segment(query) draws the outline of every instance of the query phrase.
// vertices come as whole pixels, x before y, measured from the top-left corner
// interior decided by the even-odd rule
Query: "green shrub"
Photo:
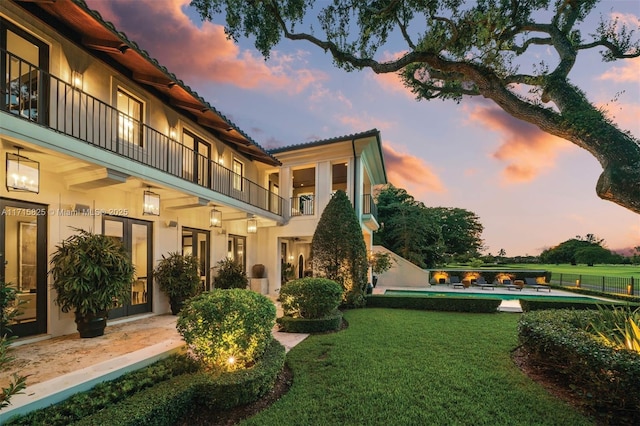
[[[175,252],[170,252],[165,258],[164,254],[153,272],[153,276],[156,280],[161,290],[170,298],[178,298],[185,299],[196,295],[201,286],[201,278],[199,272],[199,263],[197,257],[190,255],[185,255]]]
[[[216,289],[190,299],[179,315],[177,329],[194,353],[205,365],[225,371],[232,371],[250,366],[263,352],[272,339],[272,329],[275,325],[276,307],[267,297],[252,291],[236,289],[223,290]]]
[[[287,316],[280,317],[276,321],[279,326],[281,331],[295,333],[311,333],[324,332],[338,330],[342,324],[343,313],[338,311],[323,318],[306,319],[308,318],[295,318]]]
[[[593,290],[577,287],[563,287],[557,287],[563,290],[581,294],[597,296],[624,301],[625,302],[636,304],[640,303],[640,297],[622,294],[612,293],[606,293],[601,291]]]
[[[589,398],[587,400],[596,410],[612,412],[619,410],[632,414],[636,424],[640,421],[640,354],[627,350],[617,350],[605,344],[588,331],[592,322],[601,314],[597,310],[545,310],[525,313],[521,316],[518,327],[519,341],[528,353],[530,360],[550,368],[556,373],[562,375],[573,390]]]
[[[399,296],[383,295],[369,295],[367,298],[367,307],[372,307],[395,308],[439,311],[462,312],[491,313],[495,313],[503,300],[497,298],[493,299],[466,298],[434,297]]]
[[[20,313],[20,302],[17,301],[16,289],[7,283],[0,281],[0,371],[2,371],[4,365],[10,362],[15,358],[9,355],[11,342],[16,338],[10,335],[11,331],[10,326],[15,317]],[[0,396],[0,410],[8,406],[12,397],[13,396],[22,392],[26,386],[26,377],[14,373],[11,381],[6,387],[1,389]]]
[[[105,425],[116,426],[131,426],[148,425],[167,426],[176,424],[189,410],[197,410],[201,407],[205,406],[211,409],[227,409],[251,403],[265,395],[272,387],[285,362],[285,348],[274,339],[267,347],[262,357],[249,369],[215,375],[202,371],[190,374],[183,374],[126,398],[116,404],[112,404],[73,424],[85,426]]]
[[[96,234],[80,229],[76,229],[78,233],[69,237],[58,246],[51,259],[51,273],[53,280],[53,288],[56,292],[55,302],[63,312],[68,312],[73,309],[77,314],[84,315],[106,311],[130,300],[131,288],[134,276],[134,266],[131,260],[131,256],[120,240],[104,235]]]
[[[616,307],[612,309],[600,309],[599,315],[589,325],[599,337],[608,345],[620,349],[628,349],[640,353],[640,307],[632,311],[629,307]]]
[[[235,288],[240,289],[244,289],[248,287],[248,279],[245,271],[242,266],[242,265],[230,258],[226,258],[218,262],[216,267],[217,271],[214,281],[215,288],[220,289],[230,289]]]
[[[571,301],[547,300],[542,297],[539,299],[520,299],[519,301],[523,312],[552,309],[568,309],[583,310],[590,309],[597,310],[601,302],[596,301],[590,302],[587,301],[583,302]]]
[[[289,282],[280,289],[280,299],[285,316],[296,318],[305,318],[309,319],[322,318],[328,315],[334,314],[342,300],[342,289],[341,285],[334,281],[324,278],[303,278]]]
[[[58,404],[31,412],[23,416],[13,418],[5,425],[34,425],[65,426],[104,409],[114,406],[119,402],[133,397],[144,390],[176,377],[197,371],[198,367],[194,361],[183,355],[174,355],[156,362],[149,366],[126,374],[112,381],[100,383],[88,391],[76,394]],[[116,424],[108,422],[103,424]]]

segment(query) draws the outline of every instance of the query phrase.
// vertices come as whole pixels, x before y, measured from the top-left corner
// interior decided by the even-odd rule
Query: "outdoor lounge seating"
[[[538,291],[542,289],[546,290],[551,291],[551,287],[548,285],[537,284],[536,278],[525,278],[525,284],[527,288],[536,289],[534,290]]]
[[[461,282],[459,277],[457,276],[451,276],[450,279],[449,284],[454,288],[458,287],[460,288],[464,288],[464,284]]]
[[[523,287],[515,284],[509,279],[505,279],[502,281],[502,285],[509,290],[519,290],[521,291]]]
[[[482,289],[489,289],[494,290],[495,286],[491,283],[487,283],[484,277],[478,277],[474,284]]]

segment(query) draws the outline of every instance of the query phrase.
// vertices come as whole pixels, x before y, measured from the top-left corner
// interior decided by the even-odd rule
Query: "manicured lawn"
[[[640,266],[622,265],[596,265],[592,266],[563,264],[559,265],[551,264],[543,264],[539,265],[535,265],[537,269],[543,269],[557,273],[577,274],[588,275],[612,277],[619,277],[628,278],[632,276],[635,278],[640,278]]]
[[[337,333],[311,336],[290,351],[287,358],[294,372],[294,383],[288,393],[272,406],[242,424],[247,425],[281,425],[285,424],[308,425],[481,425],[585,425],[593,422],[550,395],[541,387],[524,376],[511,360],[509,352],[517,346],[517,314],[466,314],[368,308],[346,312],[345,317],[349,324],[348,328]]]

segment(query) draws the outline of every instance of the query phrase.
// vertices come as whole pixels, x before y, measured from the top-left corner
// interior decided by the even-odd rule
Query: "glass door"
[[[209,231],[184,227],[182,229],[182,251],[183,255],[192,255],[198,259],[199,263],[199,270],[201,281],[201,290],[210,290],[210,279],[208,271],[210,270],[209,237]]]
[[[136,219],[113,216],[103,216],[103,234],[117,238],[121,240],[130,254],[135,270],[134,280],[131,289],[131,297],[129,303],[109,311],[109,318],[115,318],[148,312],[152,311],[152,223]]]
[[[6,199],[0,199],[0,266],[0,279],[11,287],[16,289],[20,312],[11,325],[12,334],[19,336],[25,336],[46,333],[47,329],[47,257],[46,248],[47,242],[46,215],[48,207],[44,205]]]

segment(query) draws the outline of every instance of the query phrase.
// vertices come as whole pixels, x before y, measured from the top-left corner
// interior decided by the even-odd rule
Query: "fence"
[[[609,277],[578,274],[562,273],[552,273],[550,281],[553,284],[564,286],[578,287],[591,290],[615,294],[631,295],[636,296],[640,296],[640,283],[635,282],[640,280],[630,277]]]

